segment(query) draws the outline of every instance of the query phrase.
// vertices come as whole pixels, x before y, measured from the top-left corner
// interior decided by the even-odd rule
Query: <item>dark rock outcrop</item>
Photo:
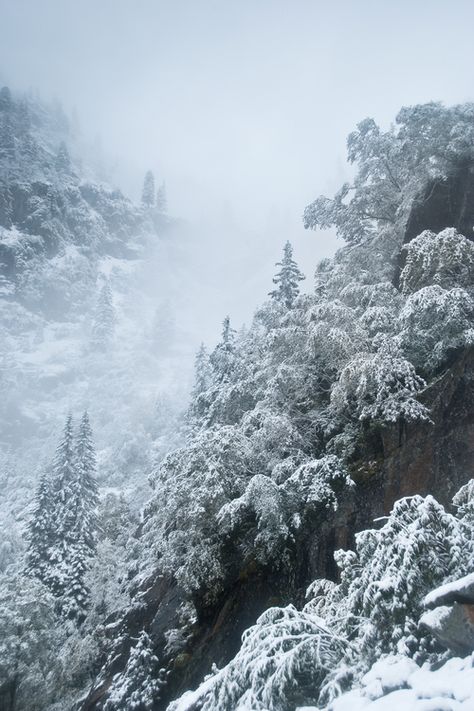
[[[448,227],[454,227],[469,240],[474,240],[474,165],[467,160],[459,163],[445,179],[432,180],[414,201],[406,225],[403,242],[407,244],[426,229],[437,233]],[[395,272],[394,281],[395,286],[399,286],[399,278],[405,264],[406,252],[401,250]]]

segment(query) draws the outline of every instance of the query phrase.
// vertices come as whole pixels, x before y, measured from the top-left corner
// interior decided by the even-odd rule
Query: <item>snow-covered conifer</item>
[[[282,262],[277,262],[276,266],[282,267],[273,279],[273,283],[278,287],[269,294],[271,297],[283,303],[290,309],[293,305],[295,300],[299,293],[299,282],[305,279],[305,276],[302,274],[293,258],[293,248],[288,240],[284,246]]]
[[[113,304],[112,293],[108,282],[105,282],[100,291],[97,303],[92,330],[92,345],[98,349],[105,349],[111,342],[114,334],[116,319],[115,309]]]
[[[97,522],[98,488],[96,478],[96,458],[88,412],[84,412],[79,425],[76,442],[76,456],[75,463],[76,471],[75,494],[77,501],[77,514],[76,529],[83,538],[85,545],[92,551],[94,550],[98,523]]]
[[[234,359],[235,347],[235,331],[230,324],[230,317],[226,316],[223,322],[221,340],[211,354],[209,359],[213,370],[213,378],[218,384],[229,379],[233,369],[235,358]]]
[[[71,169],[71,161],[69,153],[67,146],[65,142],[61,142],[60,146],[59,146],[55,161],[55,166],[57,171],[60,175],[69,173]]]
[[[153,207],[155,203],[155,184],[153,171],[149,170],[145,174],[142,192],[142,203],[144,207],[149,208]]]
[[[104,706],[104,711],[151,711],[158,700],[161,684],[159,673],[158,658],[154,655],[151,640],[148,634],[144,630],[140,633],[136,645],[131,648],[129,658],[124,672],[115,676],[106,702]]]

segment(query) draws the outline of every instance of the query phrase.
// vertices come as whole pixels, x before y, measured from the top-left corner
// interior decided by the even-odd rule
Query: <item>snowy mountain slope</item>
[[[317,265],[314,294],[298,294],[299,270],[286,248],[269,301],[259,308],[249,328],[236,334],[226,319],[218,346],[197,360],[196,381],[188,414],[189,435],[183,446],[169,454],[153,473],[154,495],[147,506],[140,538],[146,554],[139,560],[136,597],[144,604],[124,611],[115,640],[93,688],[82,703],[83,711],[107,707],[109,689],[131,687],[126,670],[138,627],[144,626],[166,678],[155,697],[153,708],[189,708],[289,711],[305,705],[327,706],[332,697],[356,685],[378,658],[399,653],[419,663],[441,663],[445,658],[434,637],[418,628],[423,597],[436,585],[470,571],[472,564],[472,520],[467,510],[457,516],[450,507],[451,498],[473,475],[472,404],[474,400],[472,234],[458,231],[445,213],[438,232],[423,228],[412,241],[405,241],[407,227],[434,181],[456,185],[467,161],[473,173],[473,113],[470,105],[447,108],[432,104],[403,109],[390,131],[382,132],[371,119],[361,122],[349,139],[349,159],[357,165],[354,186],[345,185],[334,199],[318,198],[304,213],[308,227],[336,227],[347,243],[333,258]],[[383,531],[367,530],[375,517],[386,516],[396,506]],[[315,579],[315,601],[302,608],[305,588]],[[223,671],[199,686],[215,662]],[[199,695],[181,696],[187,689],[199,687]]]

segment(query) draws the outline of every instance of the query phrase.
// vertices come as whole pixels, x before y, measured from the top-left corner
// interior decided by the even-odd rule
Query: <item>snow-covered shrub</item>
[[[399,500],[381,528],[363,531],[356,536],[355,551],[337,551],[336,561],[340,570],[340,583],[318,579],[307,589],[308,602],[300,612],[293,606],[268,609],[243,636],[241,649],[229,664],[206,679],[195,692],[189,692],[169,706],[169,711],[185,711],[194,708],[210,711],[221,709],[232,711],[292,711],[299,706],[315,705],[342,710],[349,707],[334,699],[362,681],[363,690],[359,696],[377,698],[396,688],[403,669],[410,676],[418,670],[418,664],[427,660],[437,664],[445,659],[426,630],[418,625],[426,594],[434,588],[471,570],[474,563],[474,543],[470,526],[464,520],[449,513],[432,497],[415,496]],[[390,667],[393,655],[397,655],[397,674],[388,675],[370,692],[368,681],[378,678],[384,667],[375,666],[369,676],[364,677],[375,662],[385,656]],[[357,700],[359,692],[354,691],[340,697]],[[465,500],[468,491],[464,488],[456,500]]]
[[[223,531],[237,538],[239,529],[243,532],[239,537],[246,552],[254,555],[263,562],[269,562],[274,557],[280,556],[291,530],[298,529],[308,514],[324,513],[328,510],[337,510],[339,496],[345,487],[353,485],[351,480],[340,460],[332,454],[317,460],[308,460],[301,464],[279,486],[271,477],[260,474],[255,475],[248,484],[243,495],[224,505],[219,513],[219,522]]]
[[[428,418],[428,410],[415,398],[426,384],[416,373],[412,364],[404,358],[393,342],[385,341],[376,353],[357,355],[343,370],[331,393],[331,405],[335,415],[363,420],[386,422],[421,420]]]
[[[187,590],[210,589],[216,592],[224,574],[220,557],[221,543],[217,523],[218,513],[225,504],[242,493],[248,480],[247,463],[249,456],[248,439],[235,427],[228,426],[213,430],[205,430],[197,434],[191,445],[169,454],[155,473],[152,480],[156,493],[147,506],[145,528],[146,540],[159,557],[161,567],[176,577]]]
[[[20,711],[42,711],[53,698],[61,669],[62,660],[57,654],[64,635],[54,611],[54,600],[47,589],[37,581],[21,576],[5,577],[0,582],[0,708],[10,708],[11,699],[17,700],[14,708]]]
[[[448,228],[436,234],[428,230],[423,232],[405,246],[406,256],[406,262],[400,276],[400,286],[403,294],[411,294],[426,286],[439,285],[445,289],[473,287],[474,281],[474,243],[459,233],[453,228]]]
[[[340,459],[333,455],[327,455],[319,459],[311,460],[301,464],[282,486],[287,498],[290,510],[293,514],[302,517],[307,513],[327,509],[337,510],[338,502],[338,497],[344,488],[354,485]]]
[[[425,286],[409,296],[399,315],[400,331],[399,340],[405,356],[416,366],[428,371],[441,365],[450,349],[461,348],[474,342],[473,322],[474,318],[474,302],[470,295],[462,288],[444,289],[439,285]]]
[[[234,659],[225,668],[204,684],[202,690],[188,696],[201,701],[201,711],[214,711],[218,709],[228,709],[234,711],[288,711],[309,700],[316,702],[318,695],[318,689],[325,677],[339,662],[346,648],[346,640],[337,636],[325,624],[323,620],[290,606],[283,608],[270,608],[257,620],[256,624],[245,632],[242,639],[242,647]],[[169,706],[169,711],[176,711],[185,707],[186,695],[181,700]]]
[[[373,529],[357,533],[355,551],[338,551],[335,557],[340,570],[341,582],[332,594],[333,604],[332,613],[336,619],[344,609],[345,625],[355,626],[361,652],[364,657],[397,651],[418,656],[425,654],[425,642],[417,624],[425,594],[445,580],[458,577],[461,571],[468,570],[474,561],[474,546],[467,536],[464,523],[448,512],[432,497],[414,496],[397,501],[384,526],[380,530]]]

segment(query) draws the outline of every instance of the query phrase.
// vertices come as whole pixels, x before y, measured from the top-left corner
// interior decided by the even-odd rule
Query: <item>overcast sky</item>
[[[128,194],[138,195],[143,172],[150,167],[167,182],[171,211],[194,222],[197,234],[212,233],[223,249],[240,240],[244,256],[256,252],[256,270],[267,260],[270,266],[280,254],[283,239],[289,236],[304,267],[310,273],[318,257],[334,250],[334,239],[303,231],[300,218],[305,204],[322,192],[333,192],[345,176],[345,138],[357,122],[368,115],[387,126],[402,105],[437,100],[450,104],[474,99],[474,2],[467,0],[342,0],[324,3],[316,0],[77,0],[0,0],[0,76],[14,88],[37,87],[45,97],[58,96],[68,111],[76,107],[85,135],[100,134],[106,152],[119,162],[116,178]]]

